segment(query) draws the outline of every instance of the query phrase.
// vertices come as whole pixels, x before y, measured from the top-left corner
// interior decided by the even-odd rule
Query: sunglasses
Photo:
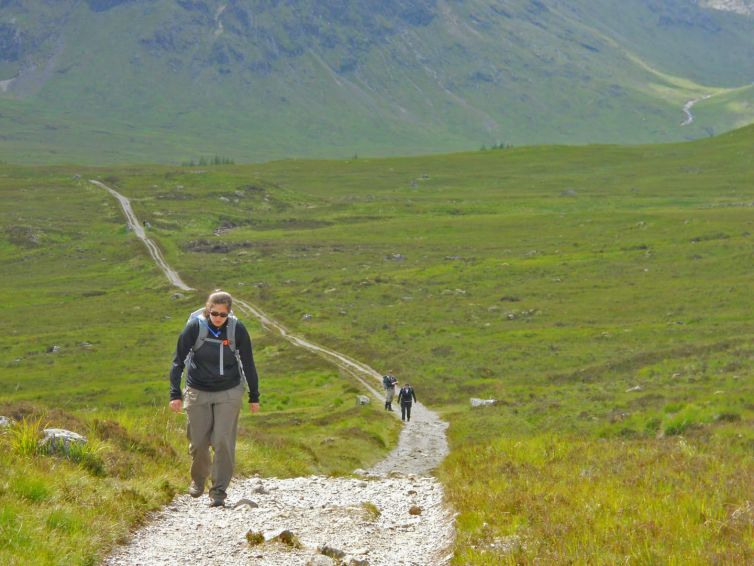
[[[223,312],[214,311],[210,311],[210,316],[214,317],[227,318],[229,313]]]

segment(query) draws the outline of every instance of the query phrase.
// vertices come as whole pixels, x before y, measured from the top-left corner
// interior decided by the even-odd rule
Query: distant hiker
[[[240,378],[245,377],[249,391],[249,407],[252,414],[259,411],[258,377],[253,358],[251,341],[247,329],[232,313],[232,296],[219,290],[209,295],[204,308],[192,313],[178,340],[170,376],[170,409],[179,413],[185,405],[187,417],[187,434],[189,441],[189,452],[192,458],[190,495],[195,498],[203,495],[207,478],[211,479],[209,494],[211,507],[224,506],[227,488],[233,474],[238,417],[245,388]],[[181,379],[184,367],[188,367],[186,374],[186,388],[181,396]],[[214,459],[210,460],[210,445],[213,449]]]
[[[403,421],[410,421],[411,415],[411,410],[412,402],[416,402],[416,397],[413,388],[407,383],[403,385],[398,394],[398,400],[401,405],[401,415]]]
[[[395,392],[395,387],[397,383],[397,378],[392,375],[392,372],[390,372],[383,377],[383,386],[385,390],[385,410],[393,411],[392,406],[392,402]]]

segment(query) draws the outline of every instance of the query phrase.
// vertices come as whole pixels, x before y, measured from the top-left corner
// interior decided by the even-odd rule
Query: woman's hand
[[[260,408],[260,407],[259,403],[249,403],[249,409],[251,413],[255,413],[259,412]]]
[[[170,400],[169,406],[170,408],[173,412],[178,413],[182,412],[183,407],[182,400],[180,399]]]

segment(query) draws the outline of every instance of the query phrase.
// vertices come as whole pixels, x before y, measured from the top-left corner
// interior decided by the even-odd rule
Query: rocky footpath
[[[421,404],[415,404],[411,421],[405,425],[396,448],[382,461],[368,471],[355,470],[356,478],[334,478],[314,476],[285,479],[255,477],[234,481],[230,486],[225,508],[208,508],[208,497],[193,499],[187,495],[177,497],[172,504],[155,515],[146,527],[138,531],[128,545],[121,548],[103,563],[109,566],[168,564],[197,564],[218,565],[253,564],[276,566],[344,564],[349,566],[404,565],[440,565],[449,562],[454,537],[453,512],[444,504],[442,485],[430,474],[447,453],[444,422]]]
[[[229,488],[227,506],[223,508],[209,508],[205,497],[193,499],[187,495],[181,496],[155,517],[151,524],[139,531],[129,545],[121,549],[103,563],[111,566],[142,564],[206,565],[251,564],[285,566],[316,564],[387,565],[421,565],[446,563],[450,557],[449,547],[453,539],[452,515],[443,503],[442,487],[433,479],[426,477],[372,477],[362,478],[299,477],[291,479],[251,478],[234,482]],[[246,534],[262,534],[264,542],[250,544]],[[283,531],[290,531],[292,537],[285,543],[277,539]]]
[[[429,476],[435,468],[441,464],[448,452],[446,433],[448,424],[440,419],[434,412],[426,408],[423,404],[415,403],[412,410],[412,420],[403,427],[397,447],[385,458],[371,469],[370,473],[378,475],[399,474],[412,474]]]

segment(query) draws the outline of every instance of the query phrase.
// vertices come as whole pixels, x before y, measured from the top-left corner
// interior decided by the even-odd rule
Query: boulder
[[[48,453],[61,453],[68,457],[72,445],[83,445],[87,442],[87,438],[77,433],[63,429],[50,428],[43,431],[44,436],[39,445]]]
[[[328,545],[324,545],[317,550],[323,555],[335,559],[340,559],[345,556],[345,552],[339,549],[332,547]]]
[[[233,509],[236,509],[241,507],[246,506],[251,509],[252,508],[258,508],[259,506],[257,503],[251,500],[247,499],[241,499],[233,505]]]
[[[14,421],[10,418],[5,416],[0,416],[0,428],[7,428],[13,425]]]
[[[497,404],[497,400],[493,399],[486,399],[470,398],[471,408],[476,408],[486,406],[493,406]]]
[[[293,548],[301,548],[302,546],[297,536],[291,531],[286,529],[279,534],[274,540],[275,540]]]
[[[368,405],[370,402],[370,398],[367,396],[363,395],[359,395],[357,398],[357,404],[360,405]]]

